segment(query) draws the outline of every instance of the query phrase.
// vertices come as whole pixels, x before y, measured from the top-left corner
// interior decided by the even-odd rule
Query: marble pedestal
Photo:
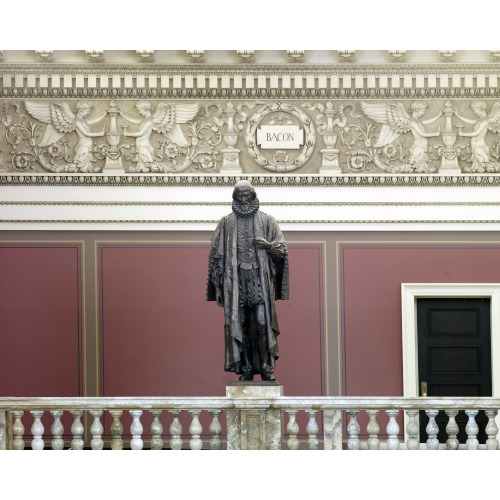
[[[271,409],[267,400],[283,396],[283,386],[277,382],[231,382],[226,388],[226,396],[235,399],[236,409],[227,411],[227,450],[280,450],[282,439],[282,423],[281,410]],[[251,400],[253,406],[257,403],[260,408],[245,409],[245,400]]]

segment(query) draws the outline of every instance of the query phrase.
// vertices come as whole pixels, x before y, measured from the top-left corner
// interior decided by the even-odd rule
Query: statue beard
[[[253,217],[255,213],[259,210],[259,201],[257,197],[249,203],[241,203],[237,200],[233,200],[232,207],[237,216],[248,217]]]
[[[250,210],[250,203],[248,202],[240,202],[240,210],[241,210],[243,214],[248,214],[248,213]]]

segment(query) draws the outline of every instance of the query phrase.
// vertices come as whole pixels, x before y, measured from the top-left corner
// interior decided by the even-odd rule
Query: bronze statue
[[[287,300],[289,296],[289,280],[287,247],[282,233],[274,217],[259,211],[259,202],[254,187],[247,181],[240,181],[235,186],[233,193],[232,213],[221,219],[212,238],[209,259],[209,271],[207,291],[207,301],[217,301],[218,306],[224,306],[225,354],[225,371],[235,372],[241,375],[239,381],[252,381],[255,374],[260,374],[263,381],[275,381],[274,372],[276,360],[279,356],[277,338],[279,331],[275,304],[275,300]]]

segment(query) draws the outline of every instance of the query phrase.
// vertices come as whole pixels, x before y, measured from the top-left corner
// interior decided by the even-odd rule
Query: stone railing
[[[224,448],[221,436],[223,428],[219,419],[222,412],[226,411],[227,433],[227,449],[298,449],[305,446],[309,450],[373,449],[460,449],[498,449],[498,427],[495,421],[500,405],[500,398],[415,398],[393,397],[281,397],[266,399],[251,397],[199,397],[173,398],[169,397],[29,398],[0,398],[0,449],[21,450],[28,447],[34,450],[63,449],[81,450],[88,446],[95,451],[109,448],[115,450],[166,449],[179,450],[183,448],[220,450]],[[485,429],[487,439],[484,445],[480,445],[477,438],[479,428],[474,417],[483,409],[488,419]],[[439,444],[436,417],[441,410],[447,415],[446,444]],[[460,445],[457,436],[460,429],[454,418],[463,409],[468,419],[465,428],[467,439],[465,445]],[[421,444],[418,421],[419,411],[424,411],[430,420],[426,427],[427,441]],[[160,418],[163,412],[170,414],[169,434],[165,433]],[[143,439],[144,428],[140,418],[146,419],[150,420],[150,438]],[[23,418],[32,420],[31,437],[25,436]],[[124,433],[121,417],[130,419],[130,435]],[[71,416],[70,435],[64,434],[63,415],[65,420]],[[304,434],[300,435],[299,420],[304,420],[303,411],[308,416]],[[200,417],[209,418],[208,433],[204,435]],[[383,434],[377,417],[385,413],[384,420],[388,420]],[[189,435],[184,434],[181,420],[189,418]],[[362,434],[358,416],[361,412],[367,423]],[[104,413],[109,414],[107,428],[109,439],[101,420]],[[402,439],[401,415],[405,416],[405,438]],[[46,433],[47,421],[50,425],[51,438]],[[286,444],[281,442],[284,430],[287,434]],[[347,439],[343,440],[344,430],[344,417],[347,421],[345,428]],[[89,437],[90,443],[85,446],[84,435]]]

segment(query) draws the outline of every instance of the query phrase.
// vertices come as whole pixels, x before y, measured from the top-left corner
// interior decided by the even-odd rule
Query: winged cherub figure
[[[153,116],[154,107],[148,100],[141,100],[136,105],[137,110],[143,118],[141,119],[131,118],[120,112],[120,115],[129,122],[138,125],[138,130],[135,132],[127,132],[125,128],[123,135],[126,137],[135,137],[138,157],[136,171],[141,172],[145,172],[170,171],[170,167],[159,162],[155,157],[154,149],[150,137],[153,131],[157,132],[162,134],[179,147],[186,148],[190,146],[183,133],[180,124],[185,123],[194,118],[200,108],[198,103],[183,104],[173,103],[160,103],[157,110]]]
[[[496,133],[500,133],[500,102],[496,102],[493,106],[491,114],[487,115],[487,103],[483,100],[476,100],[471,104],[471,108],[478,118],[477,120],[470,119],[460,116],[456,110],[455,115],[465,123],[473,125],[473,132],[458,132],[459,137],[471,137],[471,146],[473,157],[472,166],[464,170],[472,172],[500,172],[500,163],[491,160],[489,148],[485,140],[486,135],[489,130]]]
[[[425,126],[434,122],[442,116],[443,112],[441,111],[433,118],[426,120],[420,120],[427,108],[427,104],[421,101],[413,101],[410,107],[411,116],[410,117],[401,103],[371,103],[361,102],[363,113],[374,121],[383,125],[379,136],[374,148],[379,148],[390,144],[402,134],[411,132],[414,139],[413,143],[410,147],[410,154],[408,165],[412,171],[423,173],[431,171],[426,161],[426,156],[428,148],[428,142],[427,138],[440,136],[440,126],[435,133],[426,132]]]
[[[103,137],[105,133],[105,128],[100,132],[92,132],[89,125],[96,123],[105,118],[106,114],[91,120],[86,119],[92,109],[92,104],[86,100],[79,100],[76,104],[76,115],[72,112],[67,103],[59,103],[26,101],[25,105],[29,114],[43,123],[47,124],[43,138],[38,147],[45,147],[54,144],[66,134],[75,131],[78,137],[78,141],[74,149],[74,156],[68,171],[90,172],[94,171],[91,160],[91,152],[93,144],[92,137]]]

